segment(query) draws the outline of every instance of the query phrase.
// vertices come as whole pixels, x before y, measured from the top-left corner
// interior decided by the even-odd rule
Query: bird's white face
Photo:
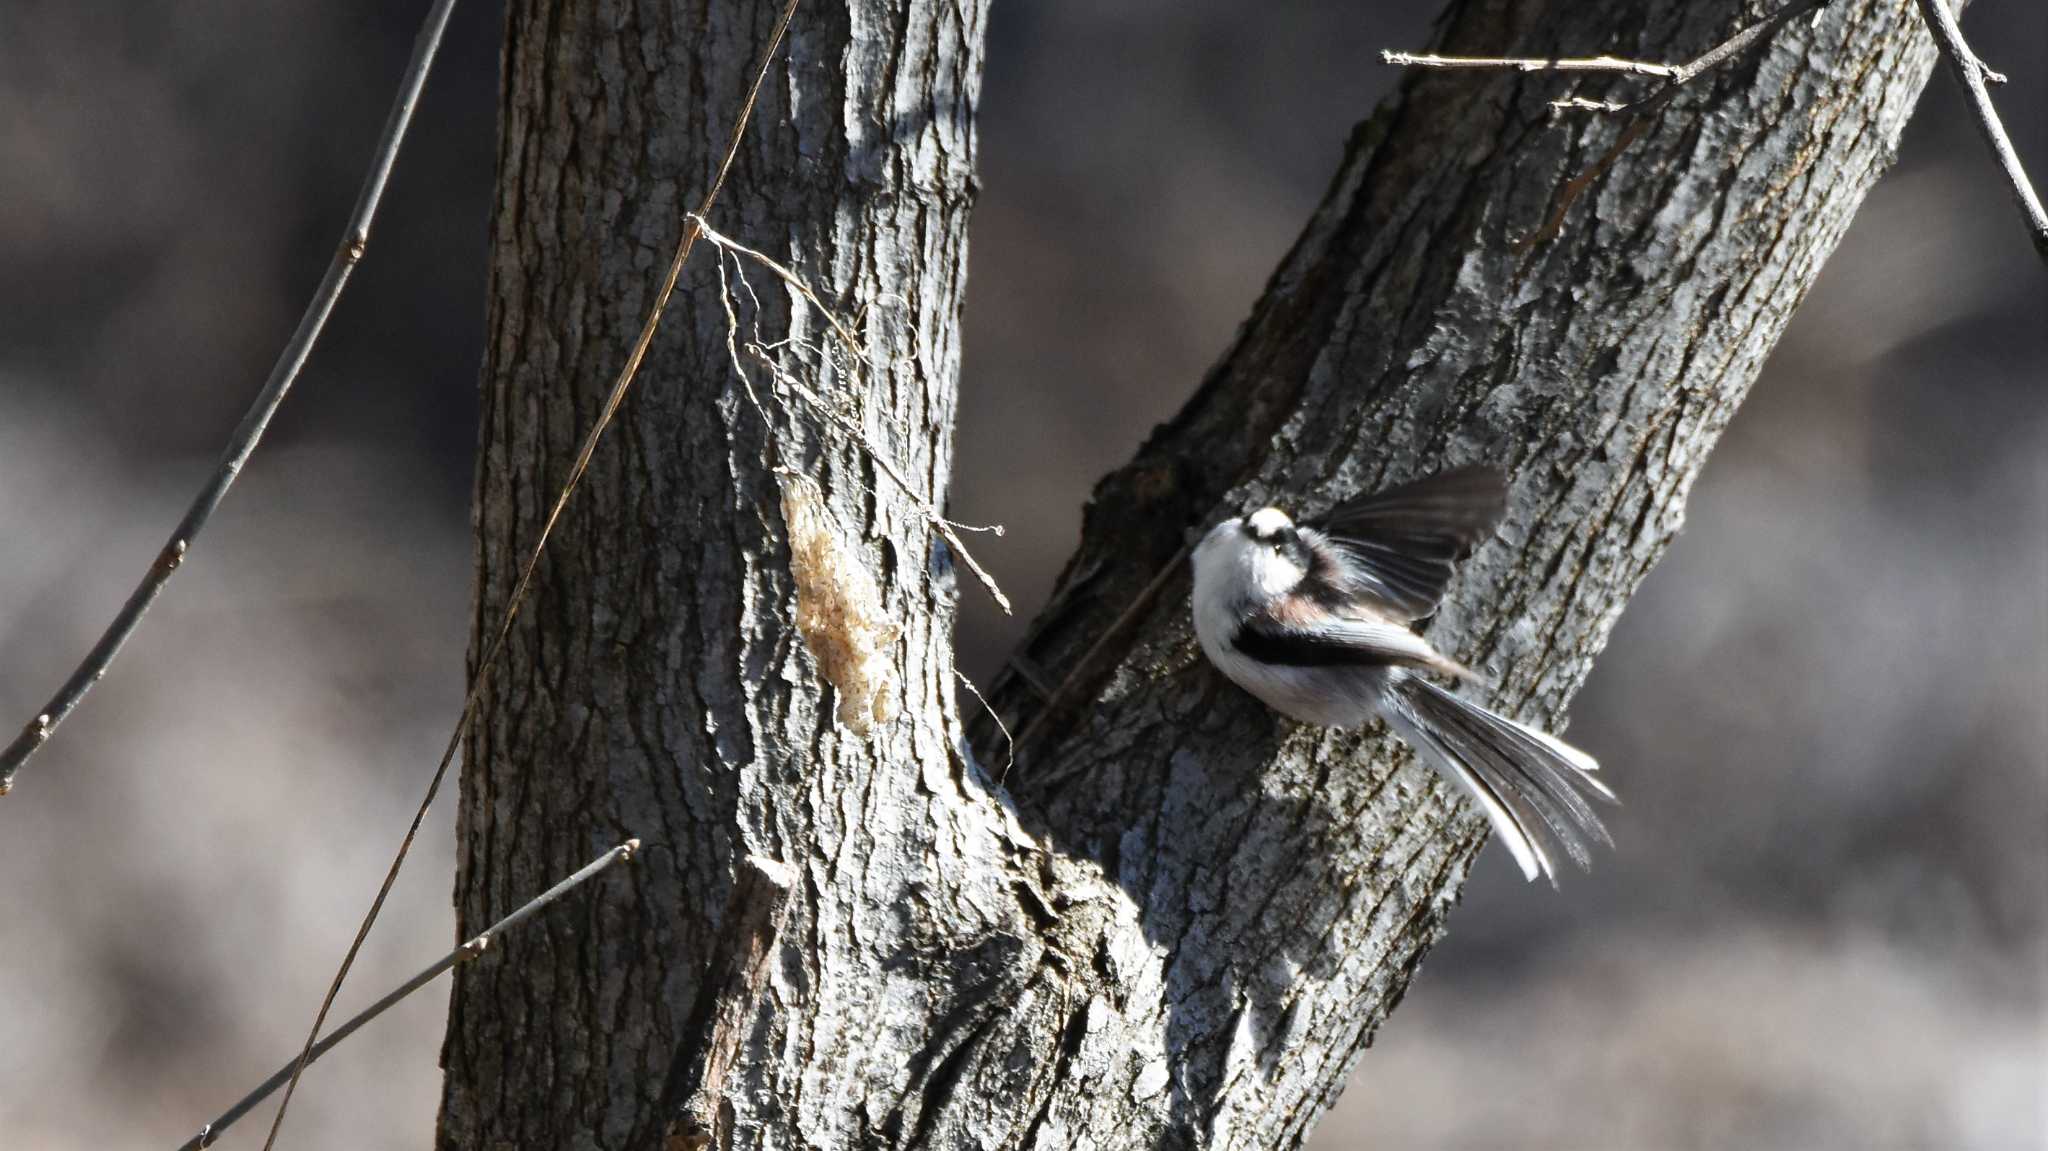
[[[1307,574],[1299,559],[1294,523],[1277,508],[1266,507],[1249,516],[1226,520],[1206,535],[1196,549],[1193,558],[1196,600],[1213,599],[1222,607],[1224,601],[1265,605],[1293,590]]]
[[[1209,661],[1233,682],[1282,713],[1307,722],[1330,726],[1352,726],[1369,714],[1370,698],[1360,693],[1358,676],[1347,674],[1333,675],[1328,669],[1278,666],[1249,657],[1236,649],[1232,640],[1246,616],[1256,614],[1268,619],[1299,617],[1298,588],[1306,577],[1307,545],[1287,515],[1268,507],[1249,516],[1227,520],[1208,533],[1195,549],[1192,606],[1196,635]]]
[[[1246,532],[1254,538],[1266,542],[1277,540],[1294,527],[1291,519],[1277,508],[1268,506],[1255,512],[1244,520]]]

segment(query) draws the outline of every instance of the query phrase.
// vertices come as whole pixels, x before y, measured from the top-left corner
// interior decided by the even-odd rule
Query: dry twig
[[[271,1151],[289,1102],[329,1011],[385,902],[467,731],[473,722],[480,697],[529,592],[542,555],[567,504],[585,473],[601,438],[617,412],[640,367],[699,234],[697,226],[685,221],[674,255],[640,333],[612,387],[596,422],[585,436],[565,484],[555,500],[509,598],[499,629],[479,660],[460,715],[422,799],[381,884],[324,997],[273,1122],[263,1151]],[[740,106],[719,169],[693,214],[700,219],[714,208],[747,130],[770,66],[792,20],[799,0],[787,0],[757,63],[750,87]]]
[[[999,785],[1006,782],[1009,773],[1015,762],[1016,742],[1001,715],[989,702],[970,677],[956,668],[954,673],[956,677],[991,720],[1004,740],[1006,751],[1005,763],[996,775],[996,781]]]
[[[839,410],[794,374],[782,370],[767,354],[769,349],[756,340],[746,350],[767,367],[778,383],[804,401],[805,407],[854,443],[908,497],[1006,615],[1013,611],[1010,602],[995,580],[972,555],[955,530],[988,531],[1001,536],[1002,527],[960,524],[945,518],[932,497],[910,481],[891,458],[854,418]],[[722,251],[747,258],[768,270],[821,314],[846,353],[858,391],[863,377],[867,350],[848,325],[829,309],[805,279],[773,258],[717,232],[699,215],[690,218],[704,239]],[[730,304],[730,291],[722,285],[728,317],[728,351],[735,371],[745,384],[747,377],[736,353],[738,319]],[[759,403],[749,384],[746,390],[758,408]]]
[[[1608,56],[1581,58],[1481,57],[1448,56],[1426,53],[1411,53],[1388,50],[1382,52],[1383,62],[1394,66],[1457,69],[1615,73],[1669,79],[1678,75],[1679,66]]]
[[[1508,70],[1524,72],[1602,73],[1661,79],[1663,83],[1647,95],[1628,101],[1599,101],[1571,95],[1552,101],[1552,109],[1632,114],[1614,143],[1595,163],[1565,184],[1555,208],[1543,226],[1520,244],[1524,250],[1555,235],[1570,207],[1646,129],[1655,117],[1688,83],[1756,46],[1793,19],[1826,6],[1832,0],[1790,0],[1783,8],[1741,29],[1700,56],[1680,64],[1638,61],[1608,56],[1581,58],[1471,57],[1383,52],[1383,62],[1400,66],[1440,69]]]
[[[602,855],[486,929],[393,990],[322,1038],[307,1054],[288,1062],[259,1086],[202,1129],[178,1151],[198,1151],[211,1145],[223,1132],[294,1076],[297,1069],[327,1053],[368,1023],[446,971],[478,960],[499,936],[528,919],[616,863],[630,860],[641,844],[638,839],[630,839]]]
[[[1141,618],[1152,602],[1181,569],[1193,550],[1191,544],[1185,544],[1169,559],[1084,652],[1045,700],[1037,714],[1027,721],[1014,740],[1012,751],[1013,760],[1019,749],[1030,749],[1034,736],[1047,729],[1050,722],[1072,699],[1074,690],[1094,671],[1094,665],[1116,637]]]
[[[1952,75],[1965,90],[1981,135],[2002,169],[2011,192],[2026,221],[2032,243],[2043,262],[2048,264],[2048,214],[2035,190],[1990,99],[1987,83],[2005,83],[2005,77],[1985,66],[1964,39],[1954,13],[1940,0],[1917,0],[1924,20],[1933,34]]]
[[[7,794],[20,767],[36,753],[106,672],[215,512],[247,462],[306,362],[353,270],[365,254],[373,220],[453,8],[454,0],[437,0],[425,18],[342,239],[301,318],[254,401],[233,432],[221,459],[138,584],[86,656],[45,706],[0,754],[0,795]]]

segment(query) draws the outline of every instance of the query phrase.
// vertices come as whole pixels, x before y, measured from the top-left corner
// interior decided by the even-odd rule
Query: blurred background
[[[1605,761],[1625,798],[1615,853],[1556,893],[1526,887],[1495,849],[1485,853],[1451,929],[1316,1140],[1318,1148],[2041,1148],[2048,1140],[2048,281],[1946,76],[1936,75],[1899,156],[1795,320],[1696,490],[1686,531],[1629,610],[1573,714],[1572,738]],[[121,663],[0,808],[0,1145],[41,1149],[176,1144],[294,1051],[459,708],[468,602],[468,504],[500,14],[480,2],[460,9],[364,266],[257,461]],[[336,241],[423,7],[316,0],[7,0],[0,58],[0,726],[32,715],[148,563],[274,357]],[[1020,604],[1010,621],[967,594],[962,659],[984,683],[1072,547],[1086,489],[1175,407],[1222,348],[1333,171],[1345,133],[1393,82],[1377,51],[1423,44],[1431,4],[1003,1],[991,15],[954,512],[1010,531],[977,547]],[[430,1143],[444,987],[437,985],[323,1061],[294,1102],[288,1147],[421,1148]],[[452,829],[444,803],[415,854],[341,1006],[359,1005],[451,944]],[[1988,1],[1971,6],[1966,30],[2011,82],[1996,97],[2036,175],[2048,175],[2048,8]]]

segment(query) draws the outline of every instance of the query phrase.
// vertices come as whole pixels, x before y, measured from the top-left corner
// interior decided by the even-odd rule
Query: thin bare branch
[[[1549,107],[1559,111],[1586,111],[1602,113],[1616,113],[1627,110],[1631,105],[1628,101],[1604,101],[1575,95],[1571,95],[1552,100]]]
[[[533,583],[541,557],[569,501],[585,473],[600,440],[621,405],[641,365],[700,232],[686,221],[667,272],[637,339],[613,385],[600,414],[583,441],[566,482],[554,502],[510,596],[500,628],[478,661],[459,717],[433,775],[388,870],[335,975],[310,1028],[301,1059],[287,1084],[263,1151],[271,1151],[289,1102],[329,1011],[382,908],[466,734],[474,720],[481,695]],[[772,62],[791,23],[799,0],[787,0],[760,56],[749,90],[739,107],[720,166],[693,214],[700,218],[714,209],[742,142]]]
[[[1583,58],[1481,57],[1449,56],[1425,53],[1411,53],[1388,50],[1382,52],[1383,62],[1393,66],[1458,69],[1616,73],[1669,79],[1678,73],[1678,65],[1633,60],[1611,56]]]
[[[191,548],[251,456],[314,347],[353,270],[367,250],[371,226],[453,8],[454,0],[436,0],[417,33],[412,53],[344,233],[316,290],[259,392],[232,434],[222,457],[135,588],[82,661],[44,707],[0,754],[0,796],[10,791],[17,771],[36,753],[104,675]]]
[[[954,529],[1002,533],[1001,525],[960,525],[944,517],[932,496],[911,483],[894,462],[855,420],[838,410],[795,375],[778,371],[758,343],[749,347],[776,374],[777,380],[804,400],[809,408],[854,442],[883,473],[917,504],[921,513],[1006,615],[1012,612],[1012,605],[991,574],[980,565]],[[821,314],[845,350],[858,381],[867,351],[848,326],[825,304],[805,279],[773,258],[716,231],[699,215],[690,219],[704,239],[723,251],[748,258],[768,270]],[[737,320],[728,303],[728,351],[732,352]],[[745,379],[745,374],[735,355],[734,368]]]
[[[1001,715],[989,702],[970,677],[956,668],[954,675],[981,707],[993,723],[1004,740],[1007,758],[995,777],[998,784],[1004,783],[1015,761],[1015,740]]]
[[[1093,672],[1098,659],[1126,629],[1138,621],[1156,597],[1180,570],[1192,552],[1192,544],[1181,547],[1138,593],[1082,655],[1046,699],[1039,711],[1026,723],[1013,742],[1011,754],[1013,761],[1018,749],[1029,749],[1036,734],[1049,729],[1049,720],[1061,712],[1066,704],[1075,697],[1074,692]]]
[[[310,1051],[290,1061],[242,1099],[198,1131],[179,1151],[198,1151],[211,1145],[223,1132],[293,1077],[296,1069],[326,1054],[362,1027],[445,972],[480,959],[499,935],[517,926],[618,862],[629,861],[641,845],[639,840],[629,838],[475,936],[327,1034]]]
[[[1665,93],[1723,64],[1775,32],[1790,20],[1827,4],[1831,0],[1794,0],[1776,12],[1743,28],[1699,56],[1681,63],[1650,62],[1610,56],[1578,58],[1498,57],[1451,56],[1383,51],[1383,62],[1398,66],[1452,69],[1621,74],[1666,80],[1665,86],[1652,95],[1661,103],[1669,98]],[[1587,103],[1605,106],[1605,101]]]
[[[1987,68],[1965,41],[1953,11],[1939,0],[1918,0],[1923,19],[1932,32],[1951,73],[1967,94],[1980,132],[2004,174],[2014,200],[2025,219],[2033,245],[2043,262],[2048,264],[2048,213],[2028,176],[1990,98],[1987,83],[2004,83],[2005,77]]]
[[[1571,95],[1552,101],[1553,110],[1588,111],[1607,114],[1634,113],[1613,144],[1595,163],[1566,183],[1552,213],[1543,226],[1519,245],[1524,250],[1555,235],[1572,204],[1646,129],[1650,121],[1684,86],[1764,41],[1791,20],[1826,6],[1832,0],[1792,0],[1772,14],[1744,27],[1696,58],[1679,64],[1631,60],[1609,56],[1579,58],[1469,57],[1383,51],[1383,62],[1400,66],[1458,70],[1509,70],[1521,72],[1597,73],[1660,79],[1664,82],[1646,95],[1632,100],[1607,101]]]

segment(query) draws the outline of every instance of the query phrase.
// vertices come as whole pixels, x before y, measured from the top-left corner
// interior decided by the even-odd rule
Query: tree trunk
[[[1233,346],[1181,413],[1097,489],[1079,550],[1016,662],[1066,686],[1055,706],[1011,675],[990,696],[1024,741],[1002,785],[1002,737],[967,738],[952,675],[953,561],[918,505],[943,502],[950,456],[984,5],[858,0],[801,8],[713,224],[801,269],[841,315],[868,315],[865,375],[791,343],[778,363],[853,416],[918,494],[761,377],[759,407],[735,375],[713,261],[704,251],[556,539],[480,709],[463,766],[457,908],[466,933],[628,834],[649,844],[630,872],[458,973],[446,1050],[442,1147],[644,1147],[707,1127],[686,1101],[711,1076],[714,1139],[738,1147],[1282,1147],[1302,1142],[1434,940],[1484,834],[1485,822],[1379,730],[1332,734],[1282,722],[1210,671],[1192,643],[1178,552],[1187,531],[1263,501],[1304,509],[1452,462],[1490,460],[1513,476],[1509,522],[1465,567],[1428,635],[1497,679],[1507,709],[1554,725],[1631,591],[1668,543],[1704,457],[1891,152],[1934,58],[1909,0],[1839,1],[1685,90],[1570,210],[1556,239],[1519,247],[1622,128],[1622,117],[1550,114],[1558,77],[1462,73],[1414,77],[1354,133],[1333,186]],[[706,184],[773,12],[727,1],[623,7],[527,0],[509,11],[477,495],[476,650],[494,631],[521,561],[642,318],[687,201]],[[1451,6],[1438,48],[1453,53],[1687,58],[1755,12],[1674,0],[1477,0]],[[796,617],[837,596],[852,605],[852,640],[882,644],[867,683]],[[821,325],[756,272],[764,332],[816,338]],[[758,882],[750,854],[790,869],[786,907]],[[1650,765],[1610,764],[1619,789]]]

